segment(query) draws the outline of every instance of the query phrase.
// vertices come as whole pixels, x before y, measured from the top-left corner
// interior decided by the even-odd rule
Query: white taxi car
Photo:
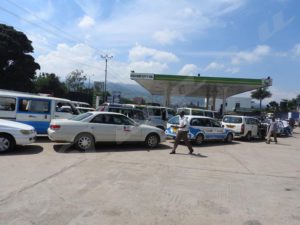
[[[94,148],[95,142],[115,142],[119,143],[128,142],[144,142],[147,147],[152,148],[156,147],[161,142],[165,141],[165,133],[161,129],[151,126],[137,123],[132,120],[123,114],[110,112],[99,112],[95,111],[93,112],[88,112],[69,119],[62,119],[52,120],[48,129],[48,137],[53,141],[74,143],[76,148],[80,150],[88,150]]]
[[[0,119],[0,152],[2,152],[14,149],[15,145],[24,145],[32,143],[36,140],[36,132],[34,128],[32,126],[21,123],[15,122],[13,121]]]
[[[234,135],[235,135],[233,131],[225,128],[221,127],[221,124],[216,120],[212,118],[203,116],[198,116],[188,115],[184,117],[187,117],[189,127],[188,138],[192,141],[197,145],[199,145],[208,140],[219,140],[228,142],[232,142]],[[177,133],[177,128],[172,125],[178,125],[179,123],[179,116],[175,116],[169,120],[167,124],[167,128],[165,132],[167,136],[172,137],[170,138],[175,138]]]

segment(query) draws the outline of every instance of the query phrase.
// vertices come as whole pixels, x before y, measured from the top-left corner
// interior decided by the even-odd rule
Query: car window
[[[209,127],[211,126],[210,120],[205,118],[193,118],[190,123],[190,125],[194,126],[198,126]]]
[[[0,110],[5,111],[13,111],[15,110],[16,100],[15,98],[4,97],[0,97]]]
[[[213,127],[221,127],[221,125],[218,121],[212,120],[210,120],[211,123]]]
[[[205,111],[205,116],[209,117],[213,117],[213,112]]]
[[[242,123],[242,118],[240,117],[233,117],[227,116],[223,118],[223,122],[228,123]]]
[[[90,113],[84,113],[79,115],[78,115],[71,118],[68,120],[80,121],[91,116],[92,115],[94,114]]]
[[[19,104],[19,111],[22,112],[39,113],[49,113],[50,111],[50,101],[48,100],[30,99],[20,99]]]
[[[195,115],[204,116],[204,112],[200,110],[192,110],[192,115]]]
[[[114,122],[112,116],[113,115],[107,114],[101,114],[96,116],[89,122],[94,123],[101,123],[110,124],[114,124]]]
[[[121,115],[112,115],[112,120],[113,124],[122,125],[132,125],[133,127],[134,123],[134,122],[125,116]]]

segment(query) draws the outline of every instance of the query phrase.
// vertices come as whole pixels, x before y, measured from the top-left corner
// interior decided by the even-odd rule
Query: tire
[[[225,141],[228,143],[231,143],[233,140],[233,136],[230,132],[227,136]]]
[[[148,135],[147,136],[145,140],[145,143],[146,147],[150,148],[154,148],[158,146],[159,142],[159,138],[157,134],[152,133]]]
[[[85,133],[81,133],[83,134],[79,134],[75,139],[75,148],[82,151],[85,151],[94,149],[95,143],[94,138],[91,134]]]
[[[246,142],[247,141],[251,141],[252,139],[250,130],[245,137]]]
[[[14,149],[15,145],[15,141],[13,137],[9,135],[5,134],[0,134],[0,152],[3,152],[8,151]]]
[[[200,145],[203,143],[204,139],[204,138],[203,134],[198,134],[195,139],[194,142],[195,144],[199,146]]]

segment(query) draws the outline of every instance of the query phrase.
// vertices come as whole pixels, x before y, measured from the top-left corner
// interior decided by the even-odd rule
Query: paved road
[[[266,144],[258,141],[250,142],[236,141],[231,144],[215,143],[207,143],[200,147],[195,147],[195,155],[188,155],[188,150],[184,145],[180,145],[176,155],[169,155],[173,141],[168,141],[155,150],[147,151],[142,145],[98,145],[95,151],[84,153],[72,149],[66,144],[51,143],[45,138],[40,138],[36,144],[19,148],[12,152],[0,155],[0,224],[7,225],[47,224],[64,225],[120,224],[137,225],[184,225],[214,225],[218,224],[247,225],[285,225],[300,225],[300,128],[297,128],[292,138],[279,138],[279,143]]]

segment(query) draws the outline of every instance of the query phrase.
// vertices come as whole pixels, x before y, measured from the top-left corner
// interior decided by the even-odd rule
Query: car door
[[[139,125],[135,124],[134,121],[133,121],[125,116],[121,115],[113,115],[113,121],[116,127],[116,142],[122,142],[139,141],[143,141],[142,133],[140,129],[141,129]]]
[[[90,122],[90,127],[96,140],[96,142],[114,142],[116,139],[116,126],[113,122],[112,116],[109,114],[97,114]]]
[[[211,134],[211,139],[224,139],[226,135],[225,132],[224,128],[220,126],[222,125],[217,121],[213,119],[210,119],[211,124],[212,126],[213,132]]]
[[[258,126],[259,122],[258,120],[254,118],[250,118],[251,128],[252,136],[256,137],[257,135],[258,137]]]
[[[213,128],[212,126],[209,118],[199,118],[198,121],[199,121],[199,125],[205,136],[205,139],[211,139],[211,138],[213,134]]]

